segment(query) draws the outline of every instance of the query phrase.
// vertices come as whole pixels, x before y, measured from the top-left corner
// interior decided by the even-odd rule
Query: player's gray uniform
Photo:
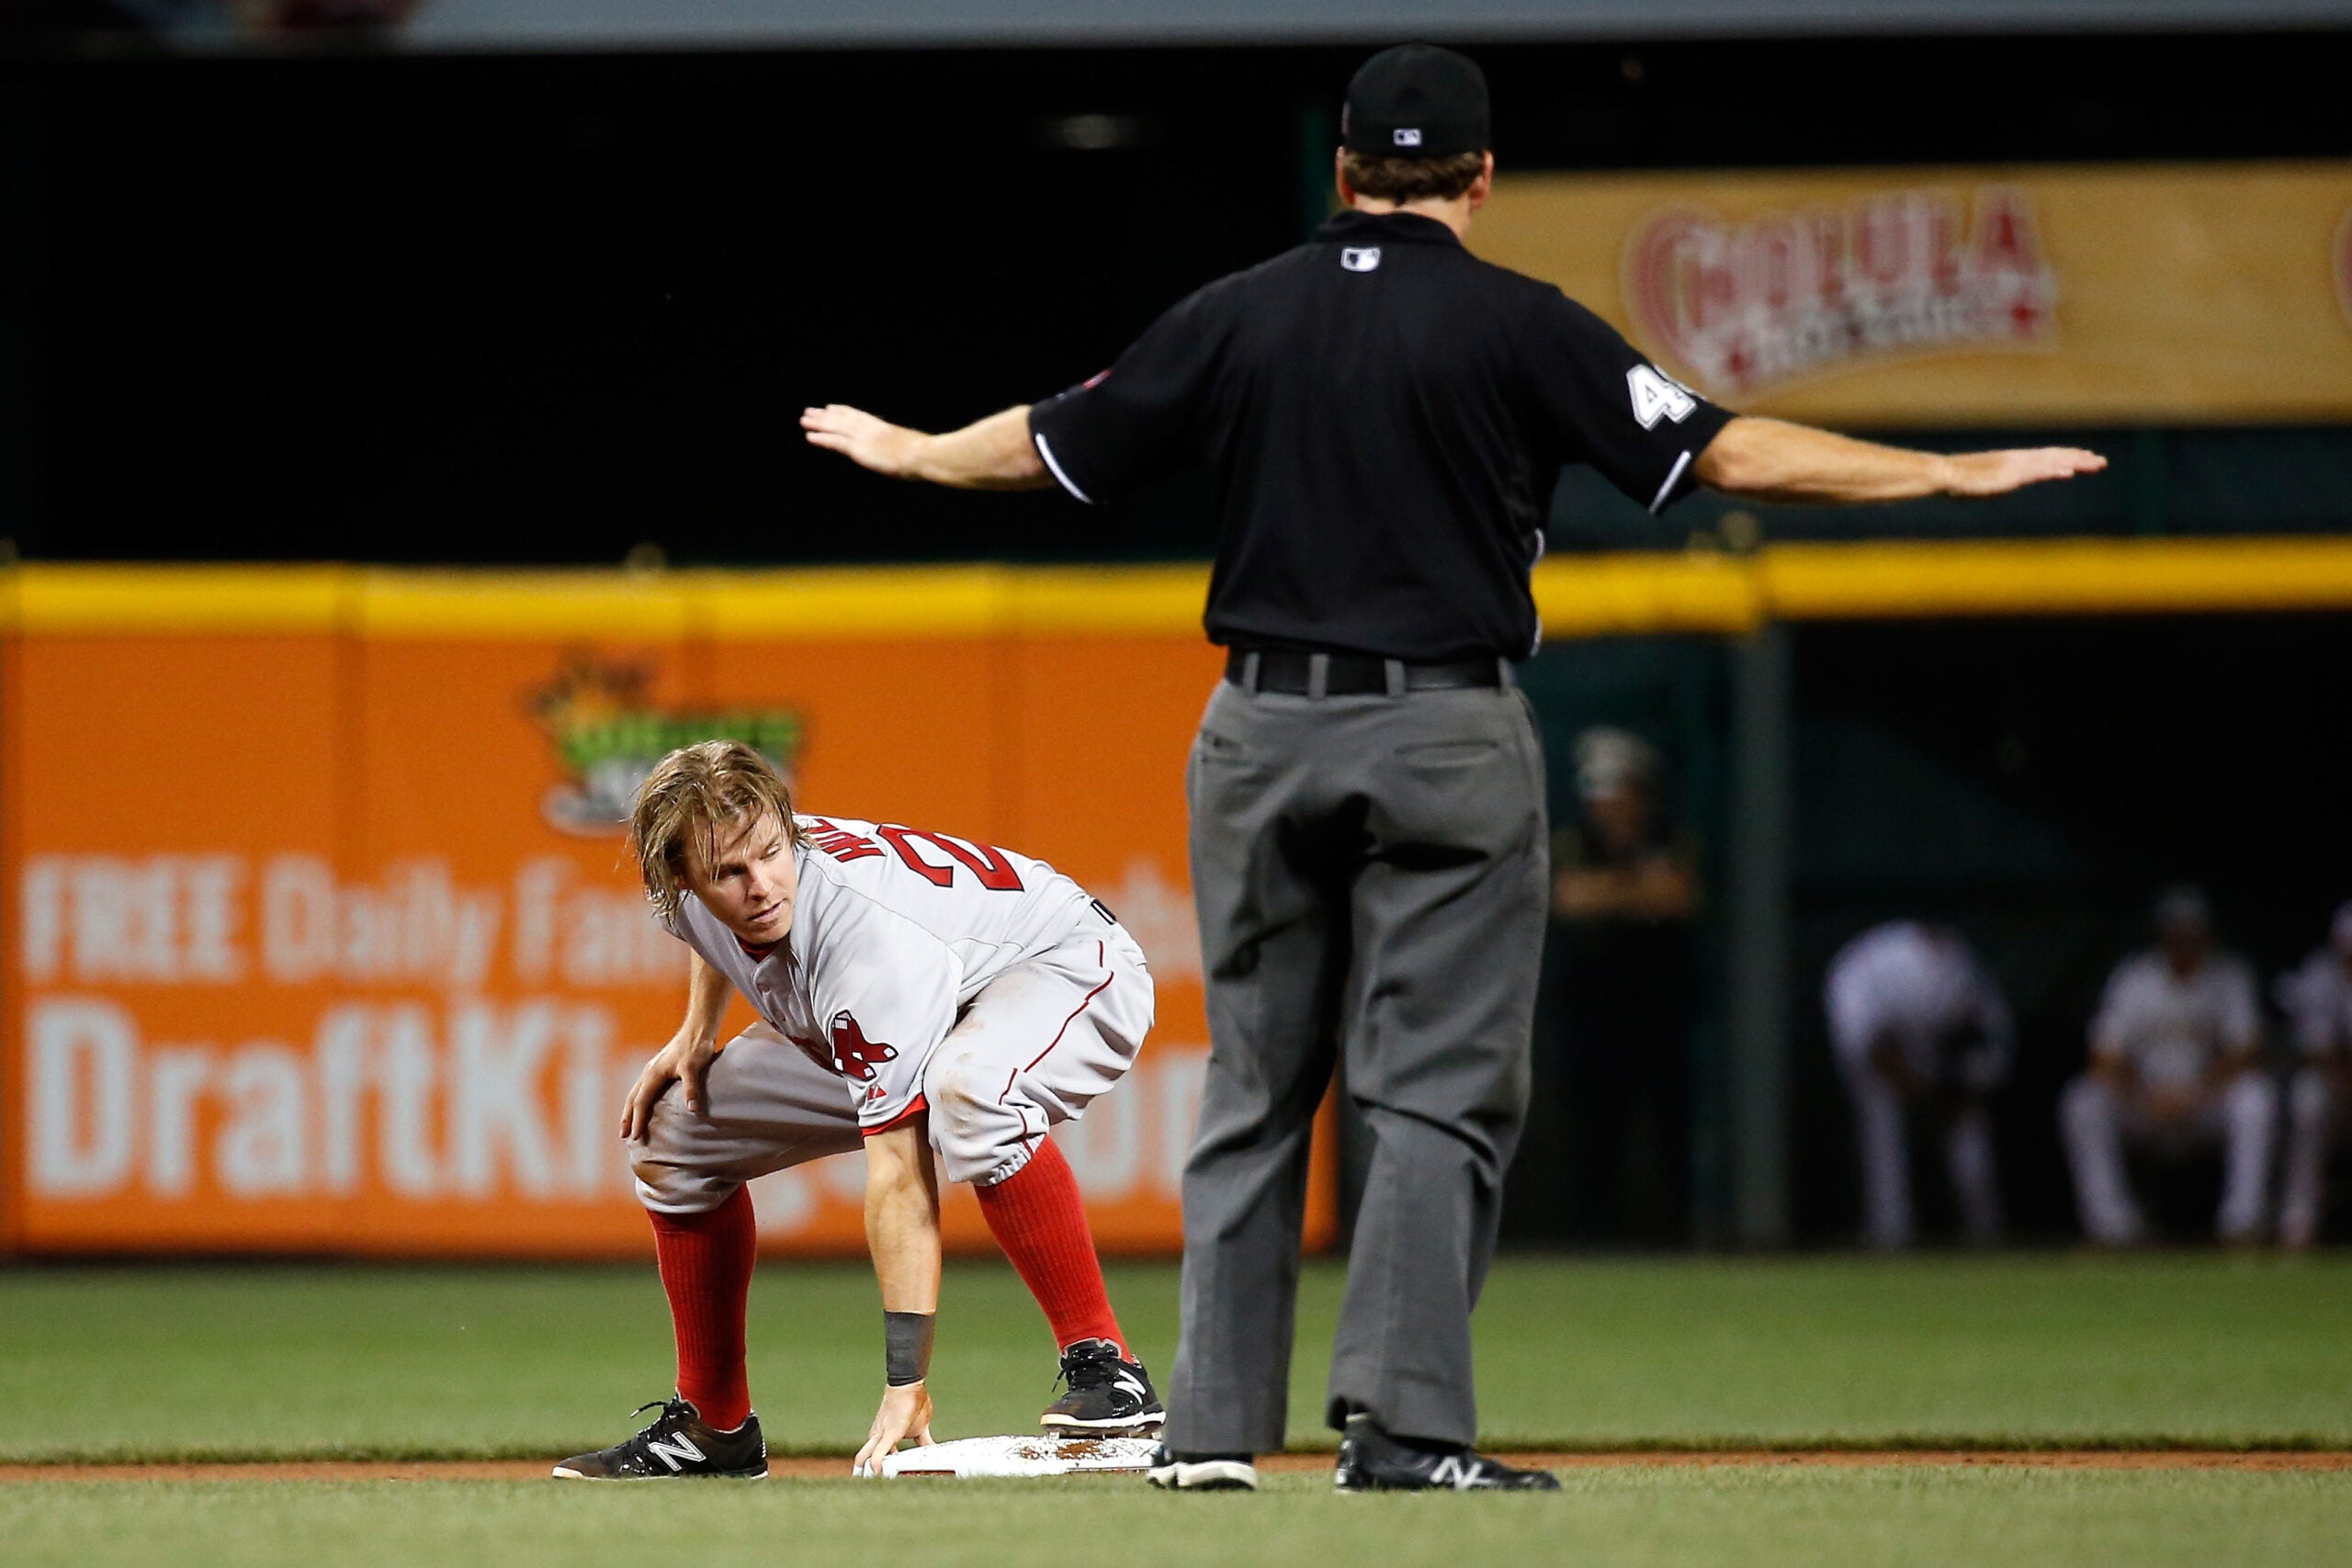
[[[2008,1077],[2014,1049],[2010,1012],[1996,983],[1957,933],[1911,921],[1894,921],[1869,930],[1848,943],[1831,962],[1825,983],[1825,1001],[1834,1050],[1854,1106],[1864,1191],[1865,1234],[1873,1247],[1907,1247],[1914,1234],[1904,1097],[1871,1059],[1882,1042],[1898,1051],[1910,1076],[1928,1091],[1941,1090],[1954,1100],[1943,1130],[1947,1166],[1964,1227],[1973,1240],[1991,1240],[2002,1228],[1990,1126],[1982,1098]]]
[[[2175,973],[2160,952],[2148,952],[2128,958],[2113,972],[2089,1033],[2092,1058],[2128,1060],[2140,1085],[2149,1089],[2200,1092],[2198,1105],[2182,1121],[2157,1121],[2093,1072],[2073,1079],[2062,1095],[2060,1115],[2084,1233],[2100,1243],[2125,1243],[2141,1237],[2144,1221],[2129,1190],[2123,1157],[2126,1140],[2167,1155],[2221,1142],[2225,1151],[2224,1186],[2216,1218],[2217,1234],[2228,1241],[2252,1236],[2263,1222],[2277,1107],[2275,1086],[2259,1072],[2240,1073],[2213,1093],[2200,1089],[2219,1057],[2253,1049],[2259,1041],[2259,1015],[2253,974],[2241,959],[2219,953],[2206,958],[2186,978]]]
[[[711,1064],[705,1112],[689,1111],[674,1091],[656,1101],[644,1143],[628,1146],[641,1202],[657,1213],[691,1213],[713,1208],[745,1180],[860,1145],[862,1138],[928,1111],[930,1137],[948,1180],[990,1186],[1022,1169],[1051,1125],[1076,1117],[1126,1073],[1154,1020],[1154,988],[1140,949],[1086,891],[1040,861],[948,836],[892,825],[803,817],[795,853],[799,883],[789,936],[769,952],[752,953],[689,893],[671,931],[732,982],[761,1016]]]
[[[2279,1239],[2289,1246],[2306,1246],[2316,1238],[2320,1225],[2325,1161],[2333,1132],[2341,1120],[2335,1092],[2341,1077],[2352,1065],[2352,904],[2346,904],[2335,915],[2329,945],[2313,952],[2300,968],[2283,980],[2278,990],[2301,1061],[2291,1080],[2289,1098],[2290,1135],[2279,1210]]]

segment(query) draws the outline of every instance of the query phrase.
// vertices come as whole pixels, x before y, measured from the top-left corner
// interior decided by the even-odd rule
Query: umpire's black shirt
[[[1544,548],[1541,531],[1561,465],[1587,462],[1653,513],[1688,491],[1695,459],[1731,415],[1663,377],[1602,320],[1545,284],[1473,257],[1446,225],[1418,214],[1340,213],[1300,248],[1205,287],[1160,317],[1103,375],[1032,408],[1032,437],[1054,478],[1082,502],[1108,500],[1195,458],[1214,471],[1221,533],[1204,623],[1217,644],[1349,651],[1418,661],[1528,656],[1539,637],[1528,571]]]

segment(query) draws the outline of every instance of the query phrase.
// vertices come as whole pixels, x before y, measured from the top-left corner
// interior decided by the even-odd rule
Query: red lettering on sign
[[[1731,220],[1687,207],[1661,210],[1639,225],[1627,243],[1625,292],[1639,343],[1659,354],[1662,366],[1717,396],[1764,391],[1852,366],[1957,348],[2049,344],[2056,335],[2057,279],[2041,246],[2030,200],[2020,189],[1994,186],[1974,191],[1973,206],[1938,186],[1882,191],[1844,205]]]

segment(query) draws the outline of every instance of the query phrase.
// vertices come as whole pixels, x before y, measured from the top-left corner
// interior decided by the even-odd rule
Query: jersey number
[[[972,871],[985,889],[1021,892],[1023,886],[1016,869],[1001,851],[989,846],[956,840],[938,833],[886,825],[876,829],[910,868],[936,886],[946,886],[954,880],[956,864],[937,865],[923,859],[912,849],[910,840],[921,840],[948,855],[953,861]]]
[[[1662,418],[1679,423],[1693,412],[1698,403],[1694,394],[1645,363],[1626,371],[1634,414],[1638,423],[1645,430],[1655,428]]]

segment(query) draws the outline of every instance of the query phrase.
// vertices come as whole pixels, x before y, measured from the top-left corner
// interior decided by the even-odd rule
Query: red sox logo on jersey
[[[894,1045],[867,1041],[859,1021],[846,1010],[835,1013],[830,1025],[834,1071],[862,1083],[871,1083],[876,1077],[876,1066],[895,1060],[898,1055]]]

